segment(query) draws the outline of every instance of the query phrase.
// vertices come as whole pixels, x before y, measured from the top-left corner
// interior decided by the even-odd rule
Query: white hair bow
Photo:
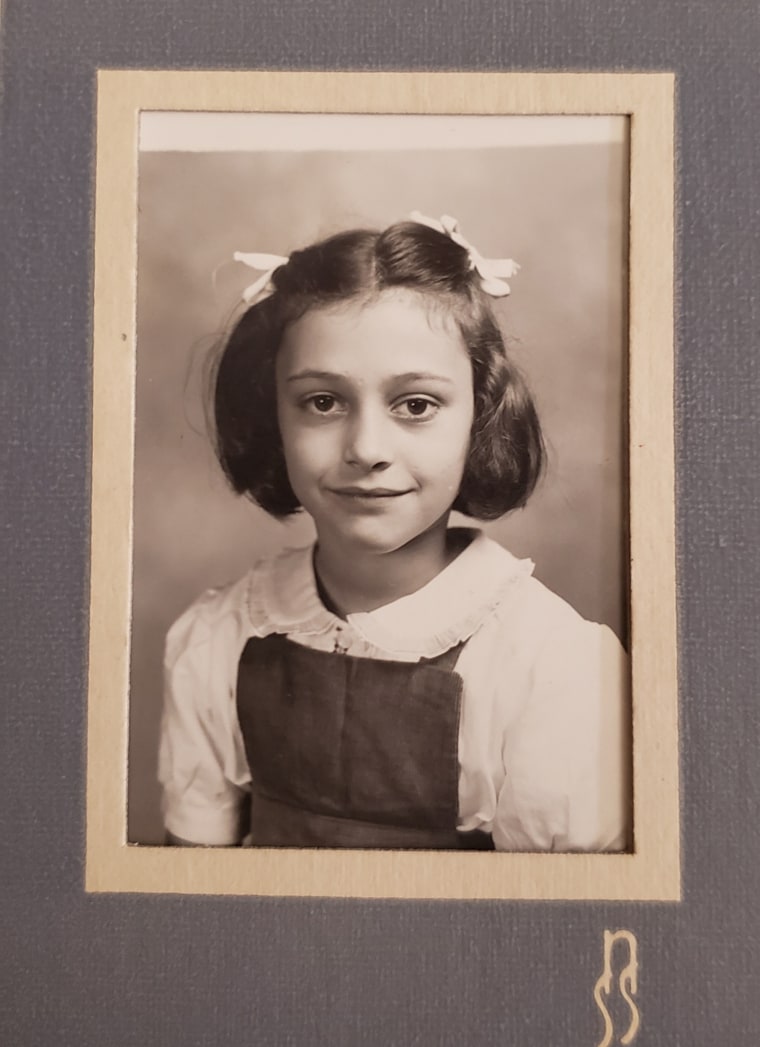
[[[288,262],[288,257],[263,253],[251,253],[235,252],[233,256],[234,260],[241,262],[251,268],[262,271],[262,275],[242,292],[242,297],[245,302],[250,302],[262,291],[271,292],[271,278],[275,270]]]
[[[518,273],[520,265],[512,259],[498,259],[484,258],[480,253],[460,232],[458,221],[450,215],[444,215],[438,220],[426,216],[415,210],[409,216],[410,220],[427,226],[447,236],[468,252],[470,268],[476,270],[480,277],[480,287],[488,294],[494,297],[502,297],[510,294],[510,285],[505,281]]]

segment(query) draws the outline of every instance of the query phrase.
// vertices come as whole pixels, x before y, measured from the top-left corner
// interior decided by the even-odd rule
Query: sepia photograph
[[[148,113],[141,116],[138,200],[136,448],[129,772],[129,841],[223,846],[494,849],[509,851],[622,851],[631,840],[626,554],[625,427],[627,191],[627,120],[623,117],[418,117]]]

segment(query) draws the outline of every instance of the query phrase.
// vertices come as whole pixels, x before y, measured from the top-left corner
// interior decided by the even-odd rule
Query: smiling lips
[[[408,490],[397,490],[382,488],[345,487],[345,488],[332,489],[333,493],[341,496],[356,499],[386,499],[398,497],[411,492]]]

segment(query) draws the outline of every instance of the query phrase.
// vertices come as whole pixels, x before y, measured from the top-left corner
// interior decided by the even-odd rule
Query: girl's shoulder
[[[570,604],[535,577],[535,564],[528,558],[519,558],[499,543],[479,531],[461,560],[458,580],[461,596],[478,609],[484,620],[496,619],[527,631],[540,633],[563,627],[571,629],[588,623]]]
[[[497,618],[513,627],[542,636],[559,631],[574,631],[596,623],[588,621],[567,601],[531,574],[520,579],[519,584],[505,591],[495,610]]]
[[[232,642],[254,636],[265,636],[272,632],[285,630],[289,618],[300,617],[313,585],[309,582],[311,570],[311,547],[287,549],[276,555],[260,559],[241,577],[234,581],[204,590],[177,618],[168,631],[166,649],[169,662],[180,652],[214,643],[225,637]]]
[[[586,662],[590,655],[604,648],[617,656],[623,650],[615,634],[608,626],[586,619],[566,600],[540,581],[533,573],[534,566],[530,560],[518,560],[495,542],[489,541],[491,562],[495,575],[497,561],[502,560],[501,572],[505,582],[498,589],[489,614],[483,618],[480,630],[482,640],[493,646],[495,661],[513,664],[517,661],[535,665],[582,660]]]

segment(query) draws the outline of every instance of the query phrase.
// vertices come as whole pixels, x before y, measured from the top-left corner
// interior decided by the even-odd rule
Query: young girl
[[[169,842],[202,845],[385,848],[490,848],[513,851],[595,851],[624,849],[629,841],[627,669],[622,649],[609,628],[584,621],[570,606],[532,577],[532,562],[517,559],[478,530],[447,527],[452,509],[488,521],[526,503],[543,467],[543,443],[533,401],[507,355],[490,297],[506,294],[515,263],[484,259],[461,235],[453,219],[435,221],[418,214],[379,233],[359,230],[336,235],[285,258],[237,255],[265,272],[246,294],[253,302],[233,329],[218,363],[214,399],[218,458],[233,487],[279,519],[305,508],[316,524],[317,544],[257,563],[238,583],[203,594],[170,630],[166,652],[166,689],[160,767]]]

